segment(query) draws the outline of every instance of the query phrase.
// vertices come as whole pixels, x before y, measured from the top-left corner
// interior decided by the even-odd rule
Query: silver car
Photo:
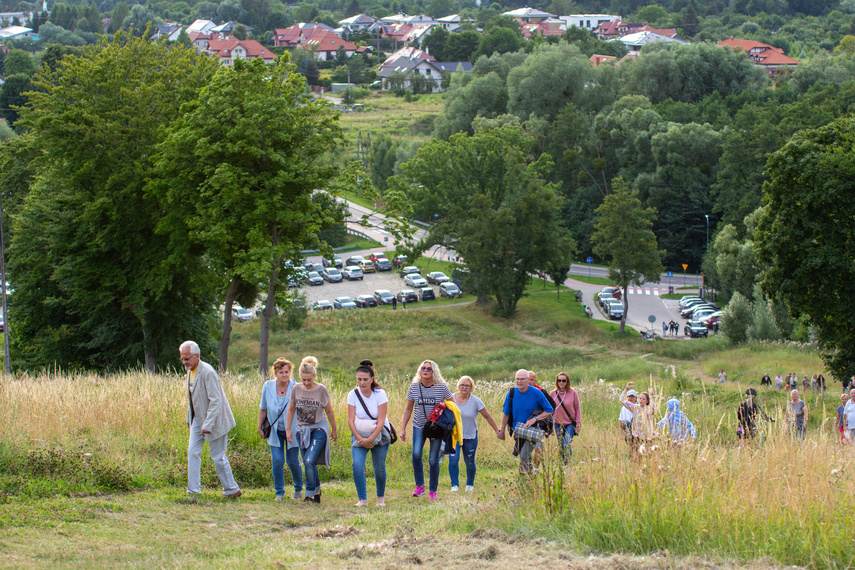
[[[332,267],[327,267],[322,273],[322,278],[330,283],[335,282],[341,282],[343,279],[341,272],[339,270]]]
[[[363,270],[356,266],[350,265],[343,268],[341,272],[343,276],[349,280],[362,280],[364,276]]]
[[[405,284],[414,288],[422,288],[428,286],[428,282],[419,274],[410,274],[405,277],[404,282]]]

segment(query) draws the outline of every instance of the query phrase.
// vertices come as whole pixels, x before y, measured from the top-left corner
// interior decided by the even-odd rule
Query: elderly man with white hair
[[[505,427],[509,429],[515,440],[515,451],[519,452],[520,462],[519,470],[520,474],[527,474],[531,472],[532,460],[532,454],[537,445],[541,445],[544,435],[542,431],[534,428],[536,423],[549,418],[555,410],[541,390],[529,387],[529,371],[520,368],[515,375],[515,387],[511,389],[506,397],[503,410],[503,417],[501,425],[497,432],[498,438],[503,440]]]
[[[200,360],[200,349],[197,343],[192,341],[185,341],[179,348],[181,361],[187,371],[188,402],[187,417],[187,425],[190,433],[188,448],[188,483],[187,492],[191,494],[201,494],[201,455],[204,443],[208,441],[210,455],[223,488],[223,497],[230,499],[236,499],[241,496],[241,491],[234,479],[231,467],[226,455],[228,433],[236,424],[234,417],[222,388],[218,374],[211,365]]]

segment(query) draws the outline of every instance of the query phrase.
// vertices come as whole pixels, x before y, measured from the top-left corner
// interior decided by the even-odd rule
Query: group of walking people
[[[656,418],[656,407],[652,398],[654,390],[638,393],[633,382],[629,382],[620,395],[621,409],[619,420],[620,427],[629,446],[631,457],[636,458],[644,454],[654,443],[661,433],[668,442],[676,446],[680,446],[687,442],[697,438],[696,428],[680,408],[680,402],[675,398],[667,399],[665,415],[657,422]]]
[[[409,387],[400,429],[400,441],[411,441],[415,497],[437,498],[441,457],[448,456],[451,491],[459,491],[461,456],[466,469],[466,491],[474,491],[479,434],[477,418],[482,415],[498,438],[504,440],[506,427],[515,440],[515,453],[520,456],[520,473],[532,473],[547,434],[555,431],[560,442],[561,456],[566,462],[572,454],[571,443],[581,426],[581,405],[566,373],[557,374],[554,391],[548,392],[537,386],[535,373],[521,370],[516,373],[515,386],[506,395],[501,425],[494,420],[483,401],[474,395],[475,381],[469,376],[461,376],[453,394],[435,361],[425,360],[420,364]],[[293,363],[282,357],[271,366],[271,378],[262,385],[256,432],[270,447],[275,498],[278,502],[286,498],[286,465],[293,484],[291,499],[320,504],[322,495],[318,466],[330,467],[332,442],[338,439],[338,428],[329,389],[318,381],[318,359],[310,355],[302,359],[294,377]],[[235,499],[242,496],[226,456],[228,433],[236,424],[215,369],[200,359],[199,345],[189,340],[178,349],[187,373],[188,406],[186,419],[191,438],[188,447],[188,494],[201,493],[201,451],[206,440],[226,498]],[[377,506],[385,506],[386,458],[390,447],[399,437],[389,417],[389,398],[379,382],[372,360],[362,360],[355,369],[355,385],[347,394],[347,420],[349,429],[352,473],[359,507],[368,506],[366,464],[370,453],[374,475]],[[428,441],[428,481],[425,485],[423,451]],[[411,440],[406,434],[412,420]]]
[[[779,373],[775,376],[774,383],[768,372],[765,373],[760,382],[761,386],[775,387],[778,391],[787,390],[798,390],[800,387],[803,392],[807,392],[811,390],[818,390],[824,392],[826,389],[826,383],[823,373],[813,374],[810,379],[805,373],[800,381],[798,375],[794,372],[788,373],[785,378]],[[847,391],[846,385],[843,392]]]

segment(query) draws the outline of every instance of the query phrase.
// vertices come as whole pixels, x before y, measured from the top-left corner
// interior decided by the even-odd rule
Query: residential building
[[[449,32],[455,32],[460,30],[462,25],[464,22],[463,18],[458,14],[448,15],[444,17],[436,19],[438,25],[442,27]],[[464,21],[467,23],[475,24],[475,20],[469,19]]]
[[[556,18],[548,18],[534,23],[521,23],[521,30],[526,40],[533,35],[552,36],[561,36],[566,30],[566,25],[564,21]]]
[[[338,21],[340,26],[335,32],[346,37],[353,33],[360,32],[368,30],[378,22],[378,20],[367,14],[360,14]]]
[[[740,49],[745,52],[748,56],[755,64],[764,68],[768,76],[772,77],[782,69],[793,69],[799,65],[798,61],[785,55],[784,50],[757,41],[749,40],[736,39],[732,38],[722,41],[718,45]]]
[[[503,16],[509,16],[514,18],[523,23],[536,23],[544,20],[548,18],[556,18],[556,15],[533,8],[527,7],[502,13]]]
[[[619,21],[621,16],[606,15],[602,14],[574,14],[566,16],[558,16],[558,18],[564,21],[567,27],[574,26],[593,32],[604,23],[608,22]]]
[[[424,59],[430,61],[436,61],[436,59],[423,50],[407,46],[402,48],[391,54],[387,58],[384,62],[381,67],[384,67],[389,65],[400,58],[417,59]]]
[[[314,35],[329,32],[334,33],[334,29],[325,24],[319,23],[298,23],[284,29],[275,29],[271,40],[274,46],[290,48],[301,47],[303,43]]]
[[[426,77],[433,81],[431,88],[432,92],[442,91],[441,82],[444,75],[458,71],[471,72],[473,65],[469,62],[437,62],[433,60],[403,57],[398,57],[397,59],[381,67],[378,76],[381,80],[384,88],[388,89],[400,86],[406,89],[410,87],[414,74]]]
[[[313,51],[317,56],[320,61],[327,61],[335,58],[338,52],[339,48],[343,48],[347,57],[351,57],[355,53],[356,47],[355,43],[347,42],[333,32],[324,31],[324,33],[317,33],[306,39],[302,45],[303,48]]]
[[[234,21],[230,21],[214,27],[210,30],[211,35],[220,39],[231,37],[233,30],[239,23]],[[244,25],[248,32],[254,31],[254,28],[249,26]]]
[[[222,65],[227,66],[233,65],[234,61],[238,59],[253,60],[251,59],[262,58],[266,63],[270,64],[275,62],[276,56],[267,48],[254,40],[239,40],[232,37],[222,39],[212,39],[208,41],[208,45],[206,52],[214,57],[218,58]]]
[[[35,41],[39,40],[38,34],[35,34],[32,29],[21,26],[8,26],[0,29],[0,41],[4,41],[8,39],[18,39],[26,37],[31,37]]]
[[[672,37],[649,31],[644,31],[626,35],[614,41],[619,41],[625,44],[630,52],[640,52],[645,44],[658,42],[665,43],[675,43],[685,45],[689,43],[678,37]]]
[[[614,56],[606,55],[594,54],[588,59],[595,68],[605,63],[610,62],[614,62],[617,58]]]
[[[156,40],[162,38],[166,38],[167,41],[176,41],[181,32],[185,28],[181,24],[173,23],[165,23],[157,28],[149,39]]]
[[[651,32],[668,37],[678,38],[675,28],[661,29],[653,28],[647,24],[637,23],[626,23],[619,19],[602,23],[593,31],[597,38],[603,40],[609,40],[619,38],[631,34],[642,32]]]
[[[437,21],[433,17],[425,15],[418,15],[412,16],[402,13],[390,15],[380,19],[380,23],[385,24],[393,24],[397,23],[415,25],[422,24],[431,25],[436,25]]]
[[[190,34],[195,33],[193,32],[200,33],[209,34],[216,25],[213,21],[209,20],[197,19],[191,24],[187,28],[187,33]]]

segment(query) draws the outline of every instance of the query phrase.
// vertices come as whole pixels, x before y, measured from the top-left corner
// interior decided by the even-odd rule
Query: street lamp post
[[[708,254],[709,246],[709,215],[705,215],[706,223],[706,250]]]

